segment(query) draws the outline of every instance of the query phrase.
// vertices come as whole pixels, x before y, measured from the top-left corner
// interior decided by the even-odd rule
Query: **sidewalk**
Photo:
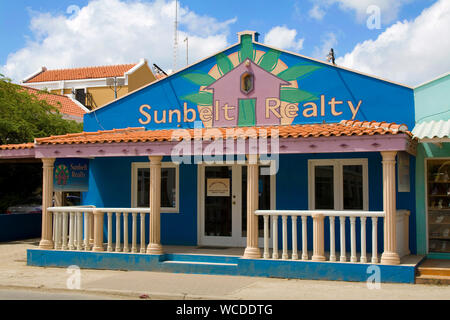
[[[133,271],[81,270],[81,290],[69,290],[66,283],[72,275],[64,268],[50,268],[32,267],[26,265],[26,248],[37,248],[38,239],[30,240],[7,243],[0,243],[0,289],[27,289],[35,291],[56,292],[73,292],[89,294],[100,294],[132,299],[137,299],[141,296],[150,299],[253,299],[259,300],[270,299],[417,299],[450,299],[450,286],[444,286],[417,284],[382,284],[380,289],[369,290],[366,283],[330,281],[295,280],[251,277],[183,274]]]

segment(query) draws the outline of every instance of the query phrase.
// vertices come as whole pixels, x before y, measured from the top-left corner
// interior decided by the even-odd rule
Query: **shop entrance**
[[[244,165],[232,164],[234,165],[199,165],[199,241],[199,245],[210,246],[232,246],[241,247],[246,245],[247,221],[247,167]],[[260,165],[259,186],[259,209],[275,209],[275,175],[262,175],[260,170],[264,167]],[[263,220],[260,216],[259,225],[260,246],[263,246]]]

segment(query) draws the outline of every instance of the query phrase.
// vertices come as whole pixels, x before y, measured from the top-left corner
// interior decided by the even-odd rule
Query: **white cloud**
[[[356,45],[353,51],[338,59],[337,64],[406,84],[415,85],[433,78],[450,70],[450,39],[447,34],[450,29],[450,0],[440,0],[425,10],[413,21],[398,22],[387,29],[375,40],[368,40]]]
[[[138,62],[140,58],[147,58],[150,63],[155,63],[166,69],[173,68],[173,53],[175,2],[168,0],[157,0],[150,2],[115,0],[93,0],[79,10],[70,9],[71,15],[44,13],[34,13],[30,27],[34,37],[23,48],[9,55],[6,64],[0,67],[0,72],[17,82],[44,65],[51,69]],[[199,15],[183,6],[179,10],[179,44],[177,64],[179,68],[185,66],[185,37],[189,36],[189,57],[190,63],[207,56],[226,47],[230,24],[235,22],[236,18],[225,21],[218,21],[212,17]]]
[[[294,29],[290,29],[285,26],[275,26],[265,35],[264,40],[265,44],[274,46],[282,49],[298,51],[302,49],[303,47],[304,38],[297,39],[297,31]]]
[[[326,11],[322,9],[319,5],[315,4],[310,10],[308,13],[310,17],[315,19],[318,20],[322,20],[325,15]]]
[[[322,16],[326,13],[323,11],[331,6],[331,5],[336,4],[343,10],[349,10],[354,11],[359,22],[365,21],[369,16],[367,12],[368,7],[372,6],[376,6],[380,9],[381,15],[381,21],[384,23],[390,23],[397,19],[399,11],[403,5],[412,1],[413,0],[315,0],[314,5],[310,12],[316,13],[319,12],[323,12]]]

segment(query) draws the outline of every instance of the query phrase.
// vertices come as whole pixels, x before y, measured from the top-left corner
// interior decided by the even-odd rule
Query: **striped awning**
[[[441,120],[437,121],[433,120],[431,121],[421,122],[415,126],[412,132],[413,136],[424,142],[428,141],[431,142],[450,142],[450,120]]]

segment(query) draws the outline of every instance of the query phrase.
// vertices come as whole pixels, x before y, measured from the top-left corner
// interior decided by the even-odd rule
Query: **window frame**
[[[131,208],[137,208],[137,198],[138,176],[138,169],[150,169],[150,162],[133,162],[131,168]],[[161,162],[161,169],[166,168],[175,168],[175,193],[176,207],[161,207],[161,213],[179,213],[179,164],[170,162]]]
[[[333,166],[333,177],[334,199],[334,209],[328,209],[331,210],[337,210],[344,211],[342,210],[357,211],[369,211],[369,192],[368,169],[368,162],[367,158],[356,158],[352,159],[312,159],[308,160],[308,204],[309,210],[315,210],[315,166]],[[348,165],[362,165],[363,191],[363,209],[359,210],[351,209],[344,209],[343,178],[343,166]]]

